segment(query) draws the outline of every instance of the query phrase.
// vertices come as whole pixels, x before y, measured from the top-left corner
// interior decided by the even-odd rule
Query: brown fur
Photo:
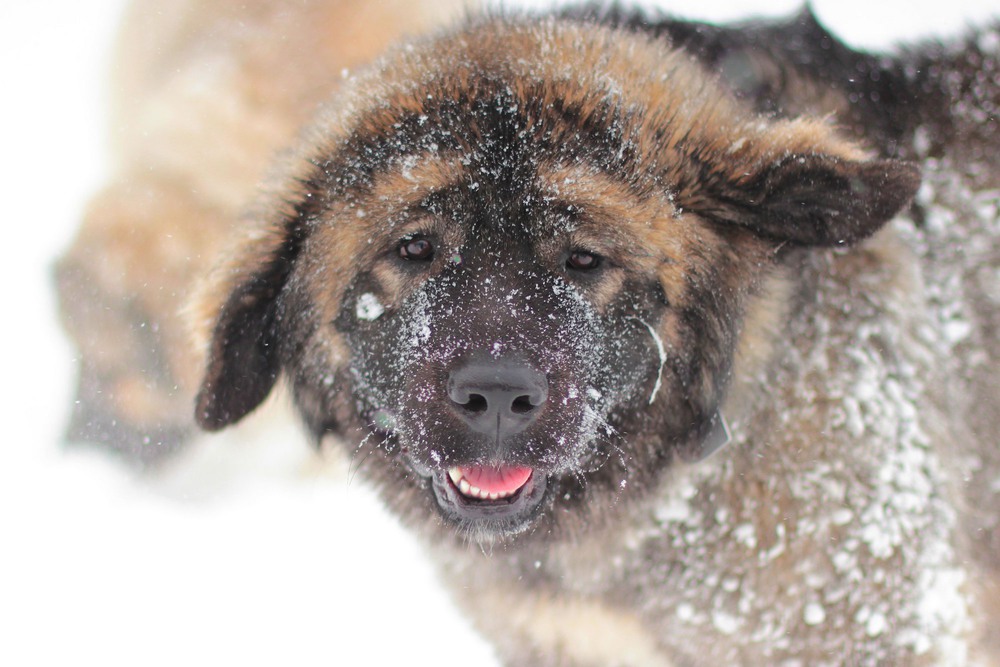
[[[931,159],[873,131],[868,152],[840,135],[826,114],[835,114],[864,138],[847,96],[811,71],[791,70],[771,51],[749,53],[762,98],[703,68],[712,45],[679,51],[665,37],[576,19],[487,17],[398,47],[345,79],[340,70],[370,58],[410,26],[398,8],[315,1],[296,8],[201,2],[162,20],[139,6],[126,33],[119,176],[94,205],[59,274],[66,322],[83,350],[82,399],[75,432],[149,460],[181,441],[194,422],[211,431],[239,421],[284,380],[315,439],[354,449],[391,509],[424,534],[459,602],[512,665],[893,664],[989,664],[998,650],[987,629],[997,620],[997,512],[997,498],[996,299],[998,244],[990,229],[977,228],[997,171],[963,176],[955,165],[982,134],[931,122],[932,144],[949,147]],[[446,387],[467,356],[511,348],[545,371],[549,396],[527,444],[514,438],[493,448],[461,432]],[[470,466],[530,466],[543,498],[535,509],[500,520],[450,513],[440,490],[445,469]],[[921,159],[929,180],[917,203],[961,218],[949,228],[888,221],[910,202],[919,184],[918,169],[895,155]],[[734,441],[722,454],[697,462],[717,410],[729,419]],[[583,276],[568,270],[565,257],[579,248],[597,254],[603,268]],[[425,264],[399,258],[412,238],[432,239],[436,253]],[[945,255],[963,238],[974,239],[978,266]],[[360,43],[347,39],[356,24],[386,26]],[[180,311],[195,330],[195,348],[186,342]],[[271,153],[284,151],[259,192]],[[753,110],[783,104],[772,118]],[[231,29],[235,16],[254,29]]]

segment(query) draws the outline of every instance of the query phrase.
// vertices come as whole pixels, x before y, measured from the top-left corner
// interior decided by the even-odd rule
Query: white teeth
[[[452,482],[462,495],[472,498],[494,501],[512,496],[513,492],[506,491],[498,492],[488,492],[470,484],[462,475],[458,467],[448,469],[448,474]]]

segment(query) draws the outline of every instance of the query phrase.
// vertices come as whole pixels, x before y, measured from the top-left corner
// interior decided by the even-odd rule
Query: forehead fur
[[[733,100],[719,83],[684,51],[673,49],[663,40],[595,25],[553,19],[494,18],[481,20],[458,30],[397,48],[350,81],[317,125],[312,136],[312,162],[328,160],[353,137],[355,142],[384,137],[445,107],[471,110],[477,101],[504,103],[521,118],[524,131],[557,131],[545,122],[557,115],[564,139],[576,144],[603,139],[628,153],[632,174],[655,175],[660,184],[673,188],[681,199],[698,196],[683,169],[693,160],[728,172],[721,175],[735,179],[757,172],[760,165],[776,161],[788,153],[805,154],[819,152],[850,159],[864,157],[852,146],[835,138],[827,124],[815,121],[764,121]],[[382,146],[405,152],[409,146]]]
[[[369,68],[347,79],[286,161],[269,203],[265,200],[254,235],[272,237],[276,244],[302,233],[302,219],[333,223],[339,257],[358,257],[387,218],[383,215],[357,216],[351,204],[378,201],[385,214],[394,200],[411,203],[420,192],[456,179],[497,181],[497,169],[526,168],[529,180],[540,185],[565,168],[580,174],[591,171],[594,193],[612,188],[622,202],[633,196],[650,210],[711,210],[710,184],[720,182],[736,186],[789,155],[825,154],[852,160],[864,157],[851,144],[839,140],[825,123],[810,120],[770,121],[754,115],[728,96],[712,74],[662,40],[600,26],[551,18],[526,20],[503,17],[477,20],[448,32],[394,48]],[[656,224],[637,223],[633,216],[624,216],[640,246],[668,249],[677,227],[660,216]],[[239,272],[222,272],[224,284],[211,292],[227,295]],[[314,215],[320,207],[326,207],[326,216]]]
[[[527,180],[544,187],[545,176],[564,170],[592,171],[600,190],[610,186],[660,209],[712,211],[712,185],[740,186],[786,156],[819,153],[851,160],[863,157],[856,147],[837,138],[827,124],[816,120],[767,121],[745,109],[687,54],[658,39],[590,24],[554,19],[493,18],[480,20],[453,31],[397,48],[347,83],[310,132],[295,177],[327,195],[333,208],[360,195],[368,200],[375,189],[385,190],[386,179],[395,180],[400,201],[414,199],[413,167],[456,176],[454,165],[460,161],[464,171],[458,178],[498,182],[502,171],[527,170]],[[359,245],[384,218],[370,215],[364,219],[351,218],[351,227]],[[640,245],[657,247],[664,230],[633,224]]]

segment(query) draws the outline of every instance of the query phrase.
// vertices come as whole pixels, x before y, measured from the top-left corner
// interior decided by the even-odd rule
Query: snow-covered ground
[[[0,448],[0,665],[102,664],[383,665],[460,661],[485,667],[497,664],[489,649],[451,607],[414,540],[382,513],[372,495],[340,466],[320,466],[293,427],[262,420],[202,444],[156,480],[139,480],[100,453],[62,450],[59,441],[71,399],[74,354],[58,328],[49,276],[52,260],[68,242],[86,196],[100,184],[104,172],[102,87],[110,41],[123,0],[8,0],[0,6],[0,136],[4,227],[10,231],[2,272],[4,290],[0,353],[5,374],[2,403],[9,436]],[[815,11],[830,27],[856,46],[877,47],[915,36],[952,34],[969,21],[998,12],[994,0],[952,0],[946,3],[917,0],[814,0]],[[800,0],[681,0],[664,4],[677,14],[724,20],[756,13],[783,15],[799,9]]]

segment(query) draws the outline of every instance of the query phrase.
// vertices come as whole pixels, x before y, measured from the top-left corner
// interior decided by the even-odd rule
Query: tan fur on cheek
[[[607,311],[608,307],[620,296],[625,280],[625,271],[618,269],[612,269],[604,272],[597,284],[587,292],[588,298],[595,309],[599,314],[604,315]]]
[[[682,307],[688,305],[689,286],[688,281],[692,276],[712,266],[723,242],[698,216],[680,211],[673,203],[669,193],[639,195],[626,184],[605,173],[577,168],[555,166],[541,172],[539,178],[544,186],[565,201],[580,208],[586,218],[597,220],[609,245],[614,245],[627,258],[628,266],[635,273],[658,276],[669,303]]]
[[[719,240],[706,230],[702,233],[692,228],[683,219],[671,220],[664,221],[660,220],[646,232],[646,240],[652,247],[669,249],[664,255],[657,270],[661,285],[670,304],[676,307],[683,308],[691,306],[691,281],[698,281],[698,276],[710,272],[715,264],[718,253]]]
[[[538,178],[542,188],[567,205],[580,212],[581,220],[570,236],[573,243],[599,252],[609,253],[628,272],[634,275],[658,277],[670,303],[681,303],[686,287],[684,277],[690,268],[674,259],[686,257],[689,234],[668,196],[639,195],[627,184],[604,172],[564,165],[550,165],[540,169]],[[594,289],[591,297],[597,308],[602,311],[618,294],[625,280],[625,272],[619,272],[601,283]]]
[[[405,287],[405,279],[386,264],[392,244],[411,231],[419,231],[438,223],[421,212],[415,219],[412,212],[431,194],[460,180],[463,173],[459,160],[443,160],[434,154],[426,153],[406,158],[403,164],[378,175],[370,190],[335,200],[316,224],[301,260],[306,266],[299,272],[326,318],[336,319],[345,292],[356,275],[357,267],[371,267],[387,298],[395,303]]]

